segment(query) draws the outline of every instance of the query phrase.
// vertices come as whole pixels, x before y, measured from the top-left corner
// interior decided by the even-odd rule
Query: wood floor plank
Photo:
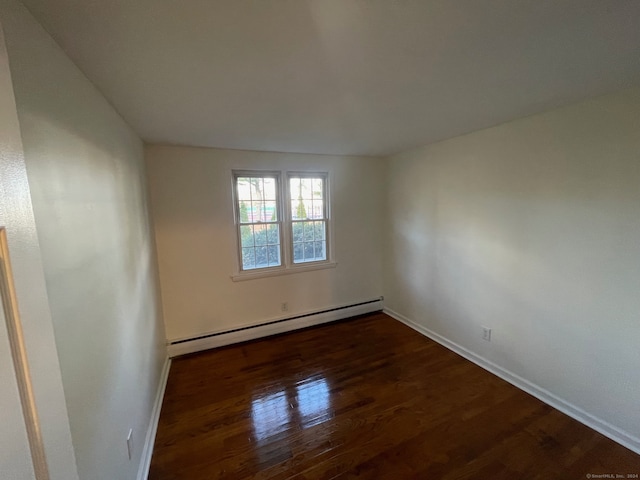
[[[639,456],[383,314],[377,313],[341,322],[179,358],[172,365],[160,419],[149,480],[267,479],[271,480],[352,478],[373,479],[549,479],[586,478],[587,474],[640,474]]]

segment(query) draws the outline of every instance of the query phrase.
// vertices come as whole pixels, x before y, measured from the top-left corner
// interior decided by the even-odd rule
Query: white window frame
[[[283,248],[283,236],[284,212],[282,201],[282,181],[281,172],[276,171],[233,170],[233,190],[234,212],[236,230],[238,265],[238,272],[245,273],[251,272],[281,269],[285,263]],[[238,179],[243,177],[256,178],[274,178],[276,189],[276,206],[277,220],[274,222],[259,222],[241,223],[240,198],[238,190]],[[241,227],[249,225],[253,226],[262,224],[267,225],[276,223],[279,227],[279,243],[280,265],[270,266],[248,269],[243,269],[242,252],[242,240]]]
[[[236,243],[236,273],[230,276],[233,281],[240,281],[330,268],[334,268],[338,265],[333,256],[333,233],[331,213],[330,174],[326,172],[314,171],[285,171],[263,170],[234,170],[231,175],[233,184],[232,189],[233,209]],[[243,270],[241,236],[240,206],[237,184],[238,177],[268,177],[276,179],[276,201],[278,216],[279,232],[280,238],[280,253],[281,265]],[[299,263],[293,263],[293,220],[291,208],[290,178],[323,178],[323,186],[324,216],[325,227],[326,259]]]
[[[287,220],[286,224],[287,236],[286,248],[290,250],[287,257],[290,261],[291,265],[298,266],[320,264],[328,262],[331,258],[330,231],[330,206],[328,186],[328,172],[287,172],[286,179],[286,190],[287,204],[286,206]],[[290,188],[292,178],[321,178],[323,181],[323,218],[319,219],[309,218],[305,220],[294,220],[291,204],[295,200]],[[315,260],[304,262],[294,263],[294,254],[293,223],[300,223],[308,221],[321,221],[325,223],[325,260]]]

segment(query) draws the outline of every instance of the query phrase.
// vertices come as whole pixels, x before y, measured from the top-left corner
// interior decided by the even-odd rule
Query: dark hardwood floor
[[[161,415],[149,480],[248,479],[325,479],[358,477],[368,479],[584,479],[604,473],[637,479],[640,472],[640,456],[548,406],[385,315],[378,313],[324,326],[180,358],[173,362]]]

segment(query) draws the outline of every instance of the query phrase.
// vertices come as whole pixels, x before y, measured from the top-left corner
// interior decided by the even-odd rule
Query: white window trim
[[[236,266],[238,274],[247,274],[255,271],[257,269],[242,270],[242,250],[240,229],[241,227],[240,219],[239,198],[237,186],[237,179],[241,177],[274,177],[276,182],[276,204],[278,219],[277,223],[279,227],[280,255],[281,265],[277,266],[265,267],[258,269],[259,271],[268,270],[275,271],[283,268],[285,263],[284,260],[283,242],[284,238],[283,232],[284,220],[284,211],[282,203],[282,176],[280,171],[232,170],[233,194],[233,203],[234,221],[236,240],[236,253],[237,261]]]
[[[233,184],[232,191],[235,244],[236,244],[236,271],[230,277],[234,282],[313,271],[334,268],[338,265],[334,258],[333,225],[331,213],[330,172],[310,171],[245,170],[234,169],[231,176]],[[278,197],[278,208],[280,231],[281,253],[281,266],[276,266],[245,270],[242,269],[242,257],[237,185],[237,178],[243,176],[274,176],[276,180]],[[298,263],[293,263],[293,243],[290,181],[291,177],[323,178],[325,202],[326,228],[325,232],[327,253],[326,260]]]
[[[304,265],[320,264],[330,262],[332,258],[332,246],[330,241],[332,230],[330,211],[329,176],[328,172],[310,172],[286,171],[285,193],[288,202],[285,207],[286,216],[284,228],[287,240],[284,248],[288,250],[287,257],[292,267],[296,267]],[[325,223],[325,236],[326,260],[317,260],[306,262],[294,263],[293,258],[293,226],[294,222],[291,207],[291,203],[293,200],[290,183],[290,178],[323,178],[324,216],[322,220]]]

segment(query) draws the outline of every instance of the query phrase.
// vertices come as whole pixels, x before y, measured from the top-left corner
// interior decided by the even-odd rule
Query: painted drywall
[[[164,146],[149,146],[146,151],[152,215],[154,219],[163,306],[167,335],[170,340],[190,337],[214,331],[222,331],[283,316],[280,305],[287,301],[290,315],[376,298],[382,294],[381,223],[383,194],[382,160],[377,158],[289,154]],[[333,223],[335,268],[236,282],[230,278],[237,270],[236,234],[233,214],[232,191],[232,169],[254,169],[292,171],[327,171],[330,176],[331,216]]]
[[[18,305],[18,314],[22,329],[36,411],[39,419],[40,431],[51,480],[78,480],[59,365],[45,284],[45,280],[28,184],[18,119],[3,32],[0,24],[0,225],[6,228],[9,253]],[[0,311],[0,371],[2,426],[0,430],[0,469],[3,478],[19,480],[34,478],[24,420],[16,388],[16,378],[10,354],[4,315]]]
[[[405,317],[538,386],[627,434],[632,443],[640,438],[640,294],[640,88],[635,88],[396,155],[387,159],[388,217],[385,241],[385,305]],[[481,340],[481,325],[494,329],[491,343]]]
[[[2,14],[37,228],[78,471],[81,479],[135,479],[166,352],[163,329],[156,300],[153,240],[147,217],[143,151],[142,142],[18,1],[2,0]],[[129,428],[133,428],[133,458],[129,461],[125,441]]]

